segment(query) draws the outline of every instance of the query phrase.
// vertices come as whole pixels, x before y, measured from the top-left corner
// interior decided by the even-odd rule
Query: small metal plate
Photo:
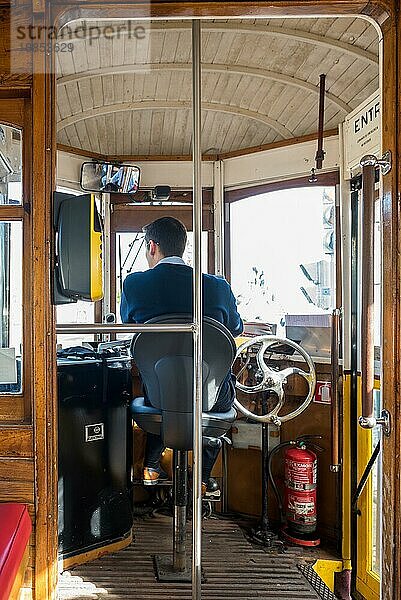
[[[104,439],[104,423],[98,423],[96,424],[85,425],[85,442],[90,442]]]
[[[298,565],[298,568],[311,585],[319,595],[322,600],[338,600],[336,596],[331,591],[311,566],[307,565]]]
[[[191,568],[187,566],[186,570],[183,572],[178,572],[173,570],[172,558],[168,555],[154,555],[154,563],[157,580],[160,582],[191,582],[192,578],[191,572]]]

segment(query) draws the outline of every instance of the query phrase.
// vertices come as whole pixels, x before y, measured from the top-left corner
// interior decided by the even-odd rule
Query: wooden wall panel
[[[1,457],[0,462],[0,481],[8,481],[10,480],[24,482],[34,482],[34,466],[33,459],[17,458],[9,458]]]
[[[0,107],[1,121],[13,125],[18,126],[22,128],[25,122],[24,105],[24,101],[19,101],[11,102],[7,99],[3,98],[0,101]],[[1,15],[1,9],[0,11],[0,17]]]
[[[119,205],[115,205],[114,210],[111,216],[111,227],[112,231],[125,232],[140,232],[143,227],[159,217],[164,213],[176,218],[183,222],[188,230],[192,231],[192,206],[174,205],[166,207],[156,206],[147,206],[139,205],[133,206]],[[203,230],[213,230],[213,216],[210,208],[203,211]]]
[[[340,523],[337,517],[341,500],[340,489],[336,474],[330,472],[331,423],[330,418],[330,405],[323,405],[312,402],[301,418],[294,419],[282,425],[280,436],[282,442],[292,440],[301,435],[309,434],[322,436],[322,440],[316,440],[316,444],[322,447],[324,451],[318,454],[318,518],[319,530],[324,537],[334,542],[338,541],[340,534]],[[229,509],[256,516],[260,515],[261,507],[261,450],[229,448],[228,453],[228,493]],[[288,400],[288,410],[295,410],[299,403],[295,396],[302,398],[306,397],[307,389],[305,380],[298,378],[291,378],[286,388]],[[283,450],[273,462],[273,471],[281,487],[283,480]],[[269,515],[274,521],[278,521],[277,501],[269,488]],[[317,365],[317,380],[322,381],[330,381],[330,365]]]
[[[1,502],[20,502],[26,504],[34,504],[34,487],[33,482],[7,481],[0,481],[0,496]]]
[[[382,299],[384,310],[382,326],[382,355],[383,375],[381,381],[381,395],[383,399],[383,407],[389,411],[394,428],[390,437],[382,436],[383,485],[382,494],[383,517],[382,526],[382,577],[386,585],[382,586],[382,600],[399,600],[401,596],[401,579],[399,575],[401,566],[401,515],[398,509],[401,501],[400,472],[401,457],[400,402],[400,386],[401,382],[400,361],[401,345],[400,332],[401,328],[400,253],[401,246],[400,227],[400,193],[401,183],[399,163],[400,159],[400,80],[401,76],[400,57],[401,49],[399,41],[400,37],[401,20],[399,15],[396,22],[386,24],[383,49],[383,106],[382,110],[383,120],[382,147],[383,151],[391,150],[393,157],[393,167],[389,174],[382,178],[382,256],[383,282]]]
[[[323,452],[317,452],[318,466],[317,508],[319,529],[324,536],[334,542],[339,542],[341,522],[338,517],[341,500],[341,492],[340,479],[338,475],[330,471],[331,455],[331,432],[330,405],[319,404],[312,402],[308,408],[302,416],[283,424],[281,437],[282,441],[292,440],[301,435],[322,435],[322,440],[316,440],[316,444],[323,448]],[[328,380],[318,374],[318,381]],[[298,402],[293,404],[293,409],[300,404]]]
[[[33,454],[33,436],[32,427],[28,426],[13,426],[0,426],[0,457],[28,458],[32,458]]]
[[[23,396],[0,396],[0,422],[8,421],[13,422],[23,421],[25,418],[25,404]]]
[[[32,61],[31,52],[27,46],[29,39],[19,41],[17,36],[23,34],[28,34],[28,28],[30,24],[30,11],[23,7],[17,6],[14,4],[12,8],[12,19],[10,18],[11,10],[9,6],[0,6],[0,86],[4,88],[29,88],[32,82]],[[20,48],[14,52],[11,60],[10,47],[16,47]],[[18,34],[18,28],[20,28],[20,34]]]

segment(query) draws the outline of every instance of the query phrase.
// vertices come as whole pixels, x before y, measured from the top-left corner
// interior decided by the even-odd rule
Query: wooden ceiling
[[[335,128],[356,107],[378,88],[379,48],[377,32],[366,20],[350,18],[315,18],[311,19],[292,19],[205,21],[202,26],[202,151],[209,154],[224,153],[305,135],[316,132],[319,94],[319,74],[326,73],[326,98],[325,129]],[[73,24],[88,27],[111,25],[106,35],[99,38],[73,39],[72,52],[57,52],[57,139],[60,144],[106,155],[189,155],[191,150],[191,26],[189,21],[154,21],[141,23],[141,36],[118,32],[118,27],[127,24],[106,22]],[[64,40],[69,40],[65,31]]]

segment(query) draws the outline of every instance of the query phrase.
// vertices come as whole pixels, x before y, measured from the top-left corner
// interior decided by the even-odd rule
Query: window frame
[[[339,171],[330,171],[330,172],[318,174],[318,181],[314,183],[310,183],[306,177],[288,179],[266,183],[258,185],[224,190],[224,270],[226,279],[231,283],[231,242],[230,238],[231,220],[230,204],[250,197],[281,190],[310,187],[335,186],[339,184]]]
[[[21,130],[22,146],[22,203],[18,205],[0,205],[0,221],[15,222],[21,222],[22,228],[22,350],[21,393],[6,393],[0,394],[0,421],[5,422],[29,422],[32,418],[31,392],[32,334],[32,325],[29,315],[28,307],[31,306],[31,295],[30,272],[28,266],[31,262],[31,248],[30,197],[31,171],[30,167],[31,155],[31,149],[29,145],[31,130],[31,123],[29,119],[30,111],[30,100],[23,98],[8,99],[0,98],[0,124]]]

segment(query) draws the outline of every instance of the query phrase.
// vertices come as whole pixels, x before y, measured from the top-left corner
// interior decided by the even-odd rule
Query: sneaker
[[[218,482],[213,478],[209,478],[207,483],[202,483],[202,495],[204,499],[219,500],[221,495],[221,491]]]
[[[143,475],[143,485],[155,485],[164,483],[169,480],[168,475],[164,471],[158,470],[151,468],[144,468]]]

